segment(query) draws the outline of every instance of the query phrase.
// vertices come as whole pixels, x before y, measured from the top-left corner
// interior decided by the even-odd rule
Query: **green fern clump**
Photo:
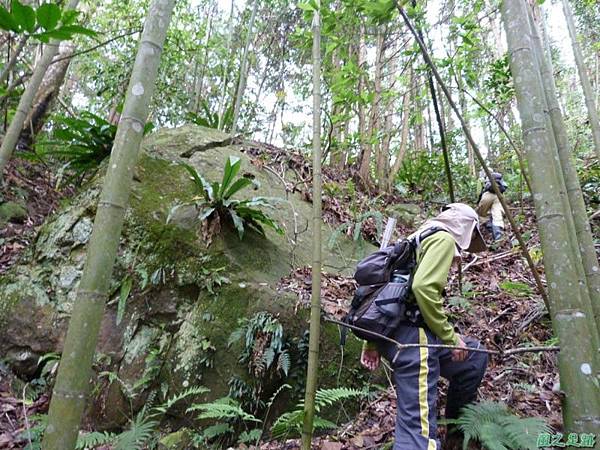
[[[463,409],[459,418],[455,420],[447,420],[448,423],[456,424],[460,430],[464,433],[463,450],[466,450],[470,441],[479,441],[487,450],[537,450],[537,437],[542,433],[549,433],[551,428],[540,418],[521,418],[510,412],[506,404],[488,401],[476,404],[468,405]]]
[[[271,429],[271,434],[274,439],[281,439],[293,434],[297,435],[301,434],[304,416],[304,401],[300,401],[295,410],[283,414],[276,420]],[[318,414],[323,407],[330,406],[343,400],[359,397],[364,395],[363,391],[350,388],[340,387],[342,388],[324,389],[318,390],[315,396],[315,412]],[[315,414],[313,425],[314,429],[328,429],[335,428],[336,424]]]

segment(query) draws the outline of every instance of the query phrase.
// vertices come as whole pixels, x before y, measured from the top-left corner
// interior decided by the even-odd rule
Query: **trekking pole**
[[[380,250],[384,249],[388,245],[396,225],[396,218],[392,217],[389,217],[386,223],[386,225],[382,238],[380,245]]]

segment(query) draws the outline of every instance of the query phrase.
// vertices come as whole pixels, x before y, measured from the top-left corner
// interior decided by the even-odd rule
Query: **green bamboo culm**
[[[44,45],[42,55],[35,67],[32,75],[23,93],[20,98],[17,108],[0,146],[0,183],[3,179],[3,172],[11,157],[15,149],[26,119],[43,79],[53,59],[58,52],[61,41],[53,38],[48,44]],[[73,10],[77,7],[79,0],[70,0],[64,10]]]
[[[320,115],[321,103],[321,89],[320,85],[321,63],[321,27],[319,10],[315,9],[312,23],[313,39],[313,164],[313,248],[311,305],[309,347],[309,354],[306,383],[304,416],[302,436],[302,450],[311,450],[315,405],[315,399],[318,377],[321,303],[321,262],[322,245],[321,241],[322,209],[321,195],[322,191],[321,168],[321,119]]]
[[[588,75],[583,56],[577,37],[577,33],[575,28],[572,11],[568,0],[562,0],[562,5],[566,23],[570,37],[575,61],[580,80],[585,102],[594,145],[594,149],[598,160],[600,163],[600,120],[596,103],[594,99],[594,92]]]
[[[561,133],[559,119],[561,115],[555,91],[553,74],[550,70],[543,52],[543,45],[533,15],[531,7],[527,5],[530,40],[535,58],[534,63],[538,81],[543,93],[541,100],[546,121],[547,136],[550,154],[554,155],[552,159],[558,184],[555,190],[559,195],[562,205],[575,267],[577,274],[577,285],[580,292],[582,309],[589,323],[591,345],[596,349],[600,348],[600,339],[595,320],[589,291],[580,249],[582,236],[578,231],[574,217],[576,202],[574,189],[579,187],[577,176],[572,174],[568,169],[571,164],[570,157],[565,152],[570,152],[566,129]],[[583,206],[584,216],[576,219],[580,222],[588,220],[585,211],[585,206]],[[567,184],[567,180],[571,180],[570,193]]]
[[[543,44],[532,16],[531,25],[539,64],[551,123],[557,147],[559,162],[563,173],[568,201],[571,209],[578,249],[577,255],[581,256],[581,269],[583,281],[583,287],[587,289],[594,319],[593,324],[596,334],[600,336],[600,265],[595,251],[593,238],[583,195],[574,162],[572,149],[568,139],[567,130],[558,100],[553,74],[554,72],[552,63],[548,37],[542,15],[539,14],[543,39]]]
[[[82,278],[77,294],[65,341],[56,382],[53,392],[48,421],[42,445],[43,450],[69,450],[75,448],[80,423],[90,386],[91,366],[117,251],[132,178],[155,84],[161,54],[175,0],[153,0],[149,8],[128,88],[123,111],[118,127],[95,219]]]
[[[564,393],[563,402],[563,416],[565,428],[573,432],[600,433],[600,395],[598,387],[598,369],[594,347],[589,344],[590,333],[589,322],[576,281],[578,276],[574,253],[576,249],[572,249],[565,217],[566,212],[557,194],[559,182],[553,162],[555,155],[551,146],[551,137],[544,111],[545,95],[540,79],[528,18],[527,6],[523,0],[503,0],[501,7],[501,13],[507,38],[510,68],[514,82],[518,108],[522,124],[523,141],[530,170],[533,197],[541,239],[553,327],[560,341],[559,367],[561,388]]]

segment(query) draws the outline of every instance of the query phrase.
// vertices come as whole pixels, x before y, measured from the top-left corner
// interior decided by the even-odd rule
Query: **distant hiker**
[[[491,230],[494,241],[498,240],[502,237],[504,229],[503,214],[503,210],[500,202],[496,194],[494,192],[490,180],[486,180],[479,197],[478,201],[477,212],[480,217],[480,221],[485,224],[486,228]],[[501,193],[505,192],[507,188],[507,183],[502,179],[502,174],[493,171],[492,175]],[[490,222],[488,216],[491,211],[491,220]]]
[[[370,370],[374,370],[380,365],[380,355],[387,359],[392,367],[397,397],[397,409],[394,450],[440,450],[440,443],[436,440],[437,424],[437,384],[440,375],[450,381],[445,414],[446,418],[457,418],[461,408],[474,400],[487,364],[487,354],[478,352],[422,347],[405,348],[400,351],[391,343],[384,341],[365,342],[361,356],[361,364]],[[408,305],[405,319],[401,321],[392,338],[398,342],[405,344],[443,344],[480,348],[481,344],[477,340],[456,334],[443,309],[442,295],[452,263],[460,258],[460,250],[479,252],[485,250],[486,246],[479,229],[478,215],[471,207],[460,203],[446,205],[441,214],[428,221],[412,235],[418,237],[426,230],[436,227],[442,229],[418,242],[417,261],[412,287],[412,299]]]

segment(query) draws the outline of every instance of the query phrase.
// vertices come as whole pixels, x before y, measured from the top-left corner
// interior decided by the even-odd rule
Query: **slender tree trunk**
[[[234,14],[234,0],[232,0],[231,4],[229,22],[229,31],[226,56],[228,59],[223,66],[223,74],[222,72],[223,85],[221,99],[221,105],[219,111],[219,122],[218,129],[223,131],[224,127],[223,119],[228,107],[228,101],[227,88],[231,66],[231,61],[234,59],[232,54],[232,48],[234,29],[234,22],[233,18]]]
[[[529,164],[534,201],[539,228],[549,289],[550,309],[554,327],[560,340],[562,349],[559,355],[559,364],[561,379],[561,389],[565,392],[563,414],[566,428],[573,432],[600,433],[600,397],[597,386],[598,368],[594,348],[588,344],[592,331],[578,288],[573,283],[577,278],[574,250],[570,245],[569,232],[561,202],[556,200],[559,183],[553,163],[554,157],[550,144],[543,106],[544,93],[539,81],[532,44],[530,40],[527,7],[522,0],[503,0],[501,11],[507,37],[511,70],[513,77],[522,125],[523,138]]]
[[[401,137],[395,159],[388,176],[388,193],[393,189],[395,179],[402,165],[408,145],[408,137],[410,126],[410,114],[411,96],[412,88],[409,87],[404,96],[402,106],[402,114]],[[411,80],[410,87],[412,85],[413,73],[411,68],[409,79]]]
[[[539,38],[533,19],[531,23],[535,43],[539,43],[536,48],[537,59],[541,69],[541,79],[543,83],[551,122],[563,175],[576,238],[576,256],[581,255],[581,273],[591,304],[595,320],[596,329],[600,331],[600,276],[599,263],[595,251],[593,238],[584,200],[576,170],[572,158],[572,150],[569,142],[565,123],[558,102],[548,39],[546,33],[542,15],[540,14],[541,25],[543,32],[546,54]]]
[[[202,65],[201,69],[200,74],[194,87],[193,107],[192,111],[196,114],[198,113],[200,104],[200,100],[204,86],[204,80],[207,66],[208,62],[208,57],[209,45],[212,32],[212,24],[213,20],[214,8],[211,8],[207,27],[206,38],[204,46],[204,53],[202,59]]]
[[[332,167],[343,168],[343,162],[341,146],[341,142],[342,124],[337,119],[337,117],[340,113],[342,108],[340,104],[334,103],[332,106],[332,124],[331,140],[330,144],[331,148],[329,159],[329,166]],[[332,67],[335,72],[338,72],[341,68],[341,59],[339,55],[339,51],[335,50],[332,53]]]
[[[600,162],[600,120],[594,99],[594,95],[586,69],[583,56],[577,38],[572,12],[568,0],[562,0],[563,9],[567,26],[571,40],[575,60],[583,92],[592,134],[596,157]]]
[[[0,148],[0,182],[2,181],[4,168],[10,159],[15,148],[32,103],[47,70],[52,60],[57,53],[60,40],[53,39],[50,43],[44,46],[43,54],[38,62],[26,88],[22,95],[10,125],[5,135]],[[65,9],[70,10],[76,8],[79,0],[70,0]]]
[[[380,142],[377,138],[381,128],[381,115],[382,87],[383,65],[385,46],[385,30],[379,25],[377,32],[377,41],[375,67],[374,80],[374,92],[373,105],[371,109],[370,127],[369,134],[369,139],[372,149],[375,153],[377,181],[381,188],[385,180],[383,172],[384,165]]]
[[[73,44],[69,43],[61,44],[58,56],[59,61],[50,65],[44,76],[25,122],[20,138],[19,145],[28,148],[33,142],[45,123],[48,114],[52,109],[58,97],[71,61],[70,57],[74,52],[75,48]]]
[[[235,134],[237,130],[237,125],[244,94],[248,73],[247,64],[249,48],[253,35],[253,26],[258,8],[259,0],[254,0],[254,3],[248,28],[244,50],[241,63],[239,80],[236,95],[235,105],[233,115],[233,121],[230,133]]]
[[[361,148],[361,154],[359,160],[359,174],[365,185],[370,185],[370,164],[372,148],[367,138],[367,122],[364,103],[362,99],[362,95],[366,88],[364,69],[366,62],[365,27],[361,22],[360,31],[358,53],[358,62],[360,75],[358,86],[358,92],[359,96],[358,105],[358,123],[359,141]]]
[[[10,72],[15,65],[30,35],[24,34],[19,40],[16,47],[12,53],[9,60],[5,66],[0,74],[0,84],[3,84],[8,78]]]
[[[123,114],[120,120],[101,194],[80,286],[78,290],[66,337],[50,407],[48,423],[42,446],[44,450],[69,450],[74,448],[82,415],[90,385],[91,366],[109,289],[112,272],[118,248],[124,216],[128,203],[131,180],[149,110],[149,105],[154,89],[161,53],[175,0],[154,0],[150,5],[128,88]]]
[[[309,346],[309,354],[305,398],[304,419],[302,437],[302,450],[310,450],[311,446],[318,375],[321,305],[321,268],[322,264],[321,257],[322,248],[321,237],[322,215],[321,194],[322,190],[321,181],[321,139],[320,135],[321,127],[320,111],[321,105],[320,79],[321,69],[321,28],[319,11],[315,10],[312,24],[313,32],[313,187],[313,247],[312,280],[312,289]]]

